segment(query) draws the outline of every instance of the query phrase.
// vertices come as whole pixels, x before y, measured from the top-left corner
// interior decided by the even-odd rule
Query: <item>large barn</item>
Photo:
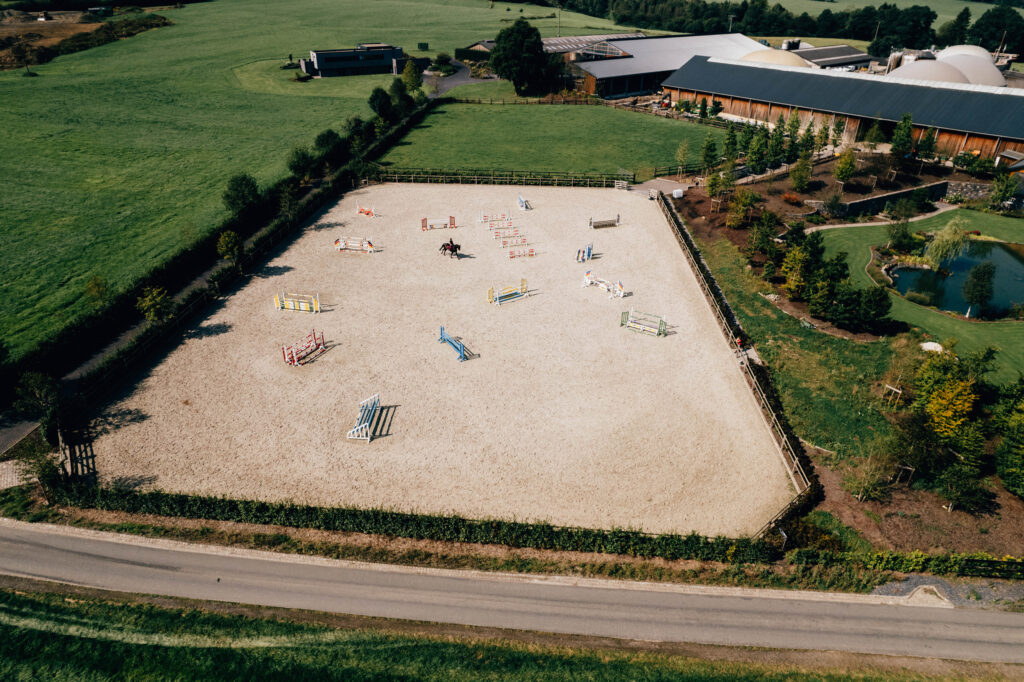
[[[906,112],[912,114],[916,138],[935,128],[938,153],[951,156],[965,151],[993,158],[1005,151],[1024,152],[1024,90],[972,83],[968,77],[945,81],[933,79],[945,66],[935,62],[931,72],[923,73],[928,67],[917,67],[917,78],[906,78],[895,72],[889,76],[878,76],[759,61],[745,61],[694,56],[664,81],[663,89],[673,102],[683,99],[721,102],[723,116],[757,122],[774,123],[780,114],[787,118],[795,108],[804,126],[813,118],[816,126],[825,123],[832,125],[837,118],[845,119],[845,140],[851,142],[861,139],[876,120],[889,132]]]
[[[668,36],[602,41],[577,50],[570,66],[579,89],[606,99],[626,97],[657,92],[665,78],[695,55],[729,58],[739,58],[755,50],[764,49],[763,45],[741,34],[727,34],[690,36]]]

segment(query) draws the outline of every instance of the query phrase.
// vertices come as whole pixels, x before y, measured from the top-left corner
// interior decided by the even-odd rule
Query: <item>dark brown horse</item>
[[[458,258],[458,255],[461,248],[461,245],[455,243],[451,240],[450,240],[442,245],[439,250],[440,253],[449,255],[450,258],[454,257]]]

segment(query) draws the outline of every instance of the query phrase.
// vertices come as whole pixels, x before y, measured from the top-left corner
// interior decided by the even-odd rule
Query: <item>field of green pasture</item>
[[[924,5],[935,11],[938,16],[933,25],[936,30],[944,23],[953,19],[965,7],[970,8],[972,20],[975,20],[994,5],[986,3],[963,0],[933,0],[929,2],[922,2],[918,0],[885,0],[890,4],[894,4],[902,9],[917,5]],[[804,12],[815,18],[826,9],[836,12],[869,6],[879,7],[884,0],[834,0],[827,2],[820,0],[786,0],[782,5],[796,16]],[[808,38],[808,42],[816,44],[815,40]],[[882,36],[886,27],[882,26]]]
[[[967,322],[911,302],[891,293],[892,306],[891,317],[924,329],[939,341],[950,338],[958,339],[958,351],[969,352],[979,350],[990,345],[999,348],[996,364],[995,379],[1002,382],[1014,381],[1024,366],[1024,322],[1016,321],[988,322]],[[875,286],[865,270],[870,258],[870,246],[885,244],[888,240],[885,226],[855,226],[822,231],[828,255],[843,251],[847,252],[852,279],[860,286]],[[1004,241],[1024,242],[1024,220],[1008,218],[966,210],[959,210],[912,223],[912,229],[930,231],[941,229],[956,215],[969,219],[971,229]]]
[[[720,145],[724,134],[722,130],[692,123],[598,106],[532,105],[486,105],[456,104],[439,107],[383,158],[383,163],[404,167],[455,168],[504,168],[615,173],[621,168],[649,175],[651,166],[674,164],[675,153],[681,141],[688,142],[690,160],[697,160],[705,136],[711,135]]]
[[[266,184],[284,174],[287,152],[296,145],[310,144],[320,130],[341,125],[348,116],[370,114],[364,100],[375,85],[389,82],[385,75],[291,83],[292,72],[278,69],[290,53],[302,57],[308,50],[352,46],[359,42],[388,41],[418,55],[417,43],[428,42],[430,55],[490,38],[515,17],[552,13],[549,8],[469,0],[297,0],[285,4],[271,0],[219,0],[162,11],[175,25],[56,60],[35,69],[40,77],[24,78],[21,72],[0,72],[4,106],[0,107],[0,205],[0,276],[6,295],[0,299],[0,335],[16,359],[85,310],[85,282],[97,274],[116,292],[199,237],[226,216],[220,198],[228,176],[245,171]],[[562,11],[561,33],[601,33],[621,29],[606,21]],[[555,35],[556,19],[534,20],[544,35]]]

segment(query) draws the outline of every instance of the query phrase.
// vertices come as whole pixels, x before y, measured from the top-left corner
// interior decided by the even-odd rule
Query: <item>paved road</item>
[[[0,573],[67,582],[105,589],[385,617],[646,640],[830,650],[1004,662],[1024,662],[1024,614],[884,604],[874,597],[808,595],[794,599],[748,590],[629,584],[608,581],[538,578],[367,565],[256,552],[195,547],[163,541],[144,541],[5,521],[0,522]]]

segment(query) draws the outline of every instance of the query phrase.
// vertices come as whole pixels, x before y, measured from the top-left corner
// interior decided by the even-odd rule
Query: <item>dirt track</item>
[[[537,188],[522,189],[535,208],[523,214],[515,209],[517,187],[383,185],[351,193],[203,323],[110,412],[111,429],[94,446],[103,477],[139,477],[162,489],[302,502],[531,520],[590,527],[634,527],[655,532],[752,533],[785,505],[792,493],[782,461],[696,281],[656,204],[639,195],[612,190]],[[480,210],[510,210],[538,256],[512,262],[475,218]],[[386,407],[383,435],[369,444],[346,440],[360,400],[376,392]],[[330,349],[312,364],[296,369],[281,362],[281,348],[314,328],[325,330]],[[630,307],[666,315],[672,332],[665,339],[642,336],[619,328],[619,314]],[[318,293],[326,311],[318,315],[273,310],[272,295],[283,290]],[[526,277],[531,296],[499,307],[485,302],[487,287],[517,284]],[[369,255],[339,254],[331,243],[341,235],[370,237],[381,252]],[[622,282],[632,295],[614,301],[596,287],[580,287],[584,271]],[[437,337],[441,324],[476,356],[464,363]],[[421,232],[420,218],[455,216],[459,229]],[[451,235],[467,255],[458,261],[437,255],[437,247]],[[588,265],[574,264],[572,255],[590,240],[598,257]],[[587,219],[622,216],[620,227],[589,231]],[[374,207],[382,218],[356,218],[356,204]]]

